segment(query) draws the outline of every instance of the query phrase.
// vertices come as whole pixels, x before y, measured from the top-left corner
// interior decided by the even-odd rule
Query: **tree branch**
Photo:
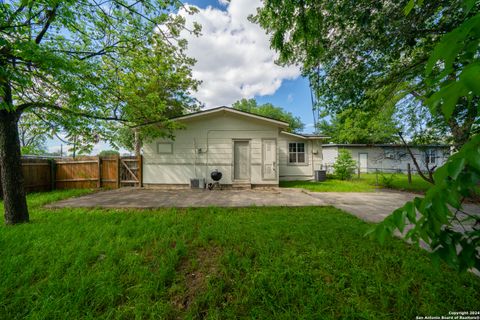
[[[25,4],[21,4],[17,9],[9,18],[6,22],[7,23],[0,28],[0,29],[4,29],[6,27],[15,20],[15,18],[18,14],[22,12],[25,7]]]
[[[20,113],[30,108],[44,108],[58,111],[81,117],[98,120],[115,121],[127,123],[131,122],[131,121],[113,116],[115,117],[100,116],[77,111],[64,108],[54,104],[44,103],[33,102],[29,103],[25,103],[18,106],[17,109]]]
[[[44,26],[40,32],[37,36],[35,40],[35,43],[38,44],[42,41],[42,39],[47,31],[51,23],[54,19],[56,15],[56,11],[59,5],[58,3],[52,10],[46,12],[48,17],[46,22]]]
[[[85,60],[91,58],[95,56],[103,55],[107,53],[109,49],[113,48],[118,45],[121,41],[119,40],[111,45],[107,46],[96,52],[93,52],[83,57],[78,58],[81,60]]]
[[[434,182],[433,178],[428,177],[423,174],[416,160],[416,159],[407,143],[405,141],[401,133],[399,131],[399,135],[403,143],[406,147],[408,152],[411,157],[415,167],[419,175],[426,181],[432,184],[434,184]]]

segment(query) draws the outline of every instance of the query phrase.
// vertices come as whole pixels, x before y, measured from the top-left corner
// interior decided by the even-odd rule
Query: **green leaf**
[[[477,149],[472,152],[470,152],[466,154],[466,157],[468,161],[468,165],[473,169],[474,169],[478,172],[480,172],[480,152],[479,148],[475,148]]]
[[[384,244],[385,240],[385,238],[387,235],[387,230],[384,224],[379,224],[375,230],[375,235],[378,240],[381,243],[379,244]]]
[[[457,191],[455,190],[451,190],[451,191],[447,193],[446,199],[448,204],[450,204],[453,208],[458,209],[461,205],[460,197]]]
[[[404,8],[404,13],[407,17],[409,15],[411,11],[414,8],[415,4],[415,0],[410,0]]]
[[[405,204],[404,208],[408,219],[411,223],[415,223],[416,221],[416,207],[414,203],[415,202],[410,201]],[[415,200],[420,198],[415,198]]]
[[[458,254],[458,256],[460,271],[464,271],[474,266],[475,256],[476,252],[476,248],[469,243],[465,241],[461,241],[461,250]]]
[[[426,104],[430,106],[430,110],[434,115],[436,112],[437,105],[440,104],[442,113],[448,122],[451,117],[455,109],[455,107],[459,98],[466,95],[468,93],[468,89],[463,86],[463,83],[459,82],[453,82],[443,87],[426,100]]]
[[[460,76],[460,81],[463,81],[464,86],[466,87],[474,93],[480,96],[480,62],[476,62],[478,63],[473,63],[465,67]]]
[[[452,179],[456,179],[465,166],[465,158],[460,158],[458,159],[453,160],[455,161],[451,161],[447,164],[448,172],[449,175]]]
[[[475,5],[477,1],[478,0],[464,0],[464,3],[466,10],[467,15]]]
[[[448,175],[449,175],[448,170],[448,164],[451,159],[452,158],[449,158],[446,164],[436,170],[435,171],[433,175],[435,183],[440,183],[447,179]]]
[[[398,230],[403,233],[403,232],[405,225],[406,210],[404,208],[400,208],[396,210],[395,210],[392,215],[393,221]]]
[[[441,197],[437,197],[433,203],[431,211],[432,211],[432,215],[430,215],[436,219],[436,220],[442,224],[448,224],[448,220],[447,217],[450,213],[450,212],[446,204],[446,195],[445,196],[443,193]],[[441,231],[438,229],[439,230],[434,230],[437,232]]]
[[[473,33],[480,25],[480,14],[478,14],[473,17],[465,21],[459,26],[452,31],[444,35],[434,49],[426,65],[426,74],[427,76],[431,74],[435,65],[438,61],[442,61],[444,64],[443,71],[440,76],[440,78],[450,74],[453,64],[465,45],[467,39],[473,30]]]

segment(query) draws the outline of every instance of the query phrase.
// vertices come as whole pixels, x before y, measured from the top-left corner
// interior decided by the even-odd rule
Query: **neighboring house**
[[[219,170],[223,176],[220,182],[225,185],[258,186],[277,186],[280,180],[313,180],[315,170],[320,170],[322,163],[321,139],[326,138],[321,136],[304,135],[287,132],[288,124],[284,122],[225,107],[220,107],[183,116],[173,119],[185,125],[185,128],[174,132],[175,140],[158,139],[150,143],[146,143],[143,148],[143,182],[145,186],[165,185],[170,186],[189,186],[192,178],[204,178],[206,183],[212,182],[210,175],[212,171]]]
[[[387,172],[406,172],[409,163],[413,172],[415,171],[415,167],[406,147],[404,145],[388,144],[375,144],[371,145],[363,144],[326,144],[322,146],[323,154],[323,168],[329,172],[333,172],[333,165],[338,155],[338,149],[344,149],[349,150],[353,158],[359,164],[360,172],[375,172],[375,170]],[[430,169],[438,167],[444,164],[450,154],[450,146],[446,145],[411,145],[410,148],[421,170],[426,171]]]

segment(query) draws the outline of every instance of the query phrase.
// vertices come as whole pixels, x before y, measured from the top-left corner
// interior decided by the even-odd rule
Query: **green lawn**
[[[323,182],[299,181],[281,181],[279,186],[284,187],[303,188],[311,191],[320,192],[367,192],[374,191],[380,188],[384,188],[404,191],[419,192],[424,192],[429,188],[430,184],[417,175],[412,175],[412,184],[409,184],[407,175],[403,174],[380,174],[370,173],[368,174],[361,174],[360,179],[355,175],[351,180],[341,180],[330,178]]]
[[[446,315],[450,311],[480,310],[480,279],[470,274],[459,275],[442,266],[436,270],[425,251],[410,247],[400,239],[391,239],[383,246],[363,236],[370,224],[330,207],[284,208],[236,208],[168,209],[148,211],[83,209],[50,210],[39,207],[46,202],[80,194],[82,190],[29,195],[32,223],[11,227],[0,226],[0,319],[30,318],[42,319],[115,318],[131,319],[136,318],[170,319],[190,318],[230,319],[235,318],[280,319],[413,319],[418,315]]]

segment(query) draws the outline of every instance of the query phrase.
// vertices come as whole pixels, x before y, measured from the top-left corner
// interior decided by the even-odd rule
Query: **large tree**
[[[124,117],[136,119],[141,123],[133,126],[121,125],[115,133],[112,143],[116,146],[120,146],[139,153],[141,143],[165,135],[171,136],[174,129],[178,128],[179,124],[169,119],[190,112],[198,110],[199,105],[196,99],[192,97],[190,93],[195,90],[200,82],[192,78],[191,69],[196,60],[177,53],[175,47],[153,38],[154,43],[153,47],[138,48],[125,53],[121,63],[113,60],[110,63],[111,77],[117,78],[115,90],[117,97],[125,103],[124,112]],[[134,68],[135,72],[130,72]]]
[[[239,110],[260,115],[289,123],[289,130],[293,132],[300,132],[304,129],[304,125],[299,117],[296,117],[291,113],[287,111],[280,107],[275,106],[271,103],[267,103],[259,105],[255,99],[242,99],[232,104],[232,108]]]
[[[424,5],[414,8],[406,20],[404,8],[409,1],[393,1],[389,0],[375,1],[368,0],[350,1],[342,0],[328,1],[306,0],[299,1],[285,0],[265,0],[254,19],[271,34],[271,46],[280,53],[279,63],[299,63],[305,75],[309,77],[317,102],[316,108],[326,109],[331,112],[338,112],[346,108],[370,110],[380,110],[387,104],[396,104],[406,98],[408,103],[401,108],[415,108],[419,103],[426,109],[425,97],[435,90],[430,84],[424,73],[426,62],[433,47],[443,35],[453,30],[467,17],[473,16],[478,8],[467,12],[462,5],[463,1],[457,0],[425,1]],[[447,119],[439,112],[436,117],[441,117],[458,148],[466,142],[479,115],[477,109],[478,97],[473,102],[466,99],[459,99],[453,111],[454,116]],[[451,75],[455,74],[462,66],[454,65]]]
[[[478,132],[480,92],[480,2],[468,0],[459,1],[432,1],[414,0],[394,2],[390,1],[317,1],[265,0],[255,19],[272,34],[272,46],[280,51],[282,62],[301,62],[305,74],[309,75],[319,103],[332,111],[352,106],[357,110],[383,107],[382,101],[396,105],[406,97],[415,98],[417,103],[429,108],[431,118],[448,127],[458,149],[429,179],[433,184],[424,197],[418,197],[396,210],[381,223],[372,229],[372,233],[381,241],[396,230],[405,233],[405,237],[418,245],[422,241],[428,245],[435,257],[444,259],[449,264],[462,271],[475,267],[480,272],[480,217],[475,213],[467,212],[463,204],[466,198],[477,195],[480,181],[480,136]],[[404,229],[408,222],[413,226],[408,232]]]
[[[370,112],[362,110],[356,110],[353,108],[347,108],[333,115],[329,121],[325,120],[320,121],[317,125],[317,131],[331,138],[329,140],[335,143],[364,143],[368,144],[397,142],[399,127],[393,119],[395,115],[393,111],[385,109],[378,112]]]
[[[136,107],[117,94],[120,85],[115,73],[122,68],[136,74],[135,64],[126,67],[124,58],[131,52],[168,47],[175,48],[170,56],[183,57],[184,42],[177,38],[184,25],[184,18],[170,14],[184,4],[175,0],[107,0],[98,2],[94,0],[35,0],[1,1],[0,8],[0,162],[4,197],[5,223],[12,224],[29,221],[21,168],[18,122],[23,112],[35,112],[48,125],[59,127],[73,135],[92,141],[108,137],[117,127],[107,121],[118,121],[131,126],[142,125],[147,117],[149,122],[165,120],[163,115],[152,111],[146,103]]]

